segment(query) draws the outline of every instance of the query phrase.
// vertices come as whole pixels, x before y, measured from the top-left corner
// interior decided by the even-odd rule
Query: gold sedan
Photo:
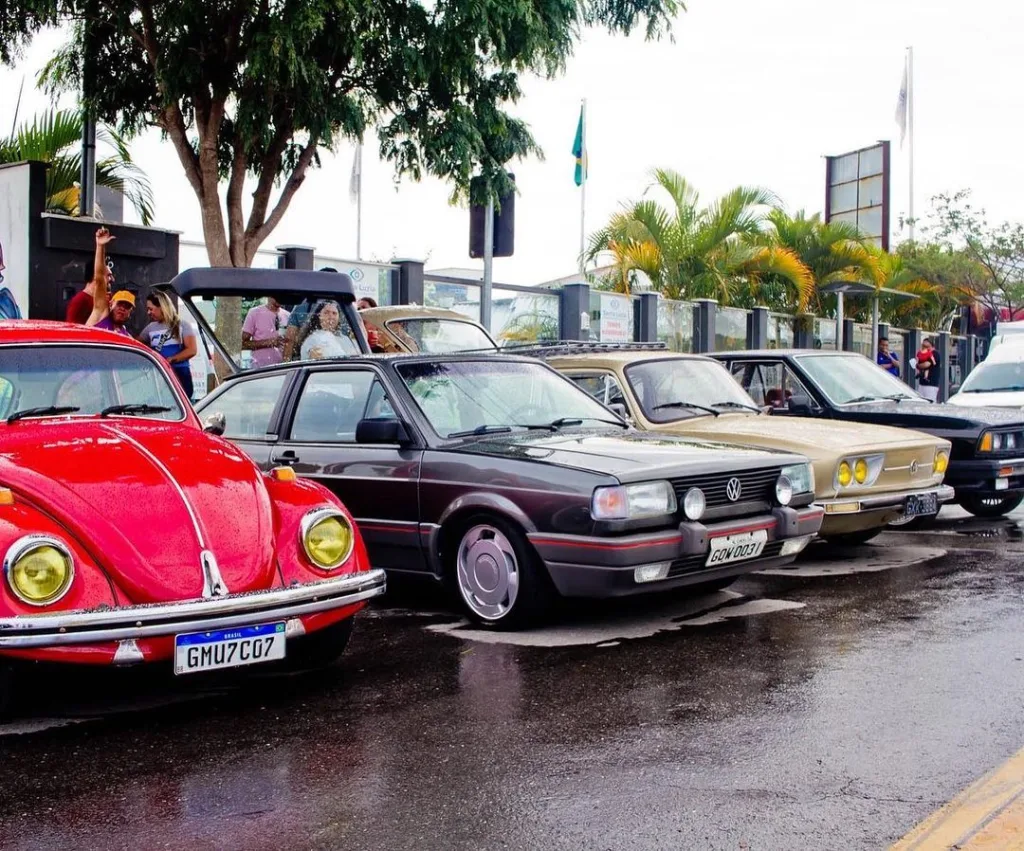
[[[827,512],[819,535],[834,543],[857,544],[872,539],[891,522],[936,514],[942,503],[953,500],[953,489],[941,483],[949,460],[950,442],[908,429],[793,417],[774,417],[755,403],[720,364],[709,358],[660,350],[621,349],[581,346],[580,351],[558,355],[558,347],[543,353],[547,362],[614,410],[630,419],[639,429],[675,433],[798,453],[812,459],[816,500]]]

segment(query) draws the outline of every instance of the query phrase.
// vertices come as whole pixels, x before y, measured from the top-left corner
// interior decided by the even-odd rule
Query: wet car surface
[[[607,603],[574,604],[556,629],[478,638],[458,613],[412,584],[398,586],[360,617],[346,657],[328,672],[181,683],[152,670],[90,673],[110,686],[102,698],[67,700],[69,682],[52,683],[44,702],[0,727],[0,848],[489,848],[879,848],[895,840],[975,778],[1019,749],[1024,709],[1024,668],[1020,512],[996,525],[947,508],[934,529],[887,534],[859,551],[830,552],[815,544],[789,574],[749,577],[716,595],[631,600],[628,612],[609,619]],[[878,568],[892,550],[905,554],[897,568]],[[816,563],[840,572],[825,578],[808,574]]]

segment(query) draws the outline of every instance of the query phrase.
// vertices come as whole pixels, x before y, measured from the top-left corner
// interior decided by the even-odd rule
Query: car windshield
[[[834,405],[842,405],[890,399],[911,402],[922,402],[926,401],[899,380],[861,355],[851,353],[842,355],[800,355],[795,358],[802,369]]]
[[[85,416],[109,412],[179,421],[186,415],[166,375],[151,358],[140,352],[112,346],[34,345],[26,347],[4,347],[0,356],[0,422],[30,410],[38,410],[42,416],[49,410],[70,415]]]
[[[699,416],[711,416],[713,412],[729,412],[748,411],[754,415],[760,410],[752,399],[731,377],[726,369],[718,363],[699,359],[674,358],[662,360],[654,360],[631,365],[625,369],[626,377],[646,417],[653,422],[667,422]]]
[[[388,320],[384,327],[398,338],[413,352],[434,353],[445,353],[494,350],[498,347],[483,329],[469,322],[452,319],[435,318]]]
[[[962,385],[960,392],[965,393],[985,393],[1005,391],[1024,391],[1024,362],[1015,361],[1013,362],[984,362],[971,372]]]
[[[562,377],[542,364],[493,358],[486,360],[399,364],[396,369],[436,433],[441,437],[502,431],[531,427],[555,429],[577,425],[592,427],[606,423],[619,429],[624,426],[616,417],[568,379]]]

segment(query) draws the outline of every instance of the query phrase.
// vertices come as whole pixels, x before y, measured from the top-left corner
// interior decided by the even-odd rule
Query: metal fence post
[[[715,351],[715,338],[716,334],[715,321],[718,302],[713,299],[694,299],[693,348],[694,353],[709,353]]]
[[[764,306],[756,306],[747,314],[747,327],[746,344],[748,349],[756,350],[768,348],[768,330],[769,308]]]
[[[939,355],[939,359],[941,366],[939,373],[938,402],[944,402],[948,399],[950,382],[950,335],[948,331],[941,331],[938,335],[938,339],[936,347]]]
[[[397,258],[392,261],[398,268],[392,278],[392,303],[397,304],[411,304],[422,305],[424,301],[424,262],[418,260]]]
[[[904,372],[904,380],[910,387],[916,391],[919,387],[919,383],[916,370],[910,367],[909,363],[911,359],[916,357],[916,353],[920,350],[922,338],[922,330],[918,328],[907,330],[904,339],[904,358],[906,362]]]
[[[301,270],[309,271],[314,269],[314,249],[310,247],[294,245],[275,246],[279,253],[278,264],[278,269]]]
[[[660,297],[658,293],[646,292],[640,294],[638,298],[633,301],[634,313],[634,341],[639,342],[656,342],[658,338],[657,324]]]
[[[966,349],[967,349],[965,361],[963,365],[962,377],[962,381],[964,381],[977,364],[977,347],[978,341],[976,335],[971,334],[966,337],[967,342]]]
[[[842,351],[855,351],[854,344],[854,320],[844,318],[840,331],[842,338],[838,347]]]
[[[559,316],[559,332],[561,340],[574,341],[587,340],[591,337],[589,333],[590,321],[590,288],[588,284],[582,283],[571,283],[565,285],[560,292],[561,298]]]
[[[794,347],[798,349],[814,349],[815,315],[810,313],[801,313],[796,316],[794,322]]]

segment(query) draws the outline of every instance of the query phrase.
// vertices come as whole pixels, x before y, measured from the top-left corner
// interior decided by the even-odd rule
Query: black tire
[[[959,504],[966,510],[976,517],[989,518],[997,518],[1005,515],[1019,506],[1024,499],[1024,495],[1015,495],[1002,498],[996,497],[981,497],[974,495],[965,495],[960,497]]]
[[[331,666],[340,658],[346,648],[353,629],[353,618],[349,617],[344,620],[304,636],[292,640],[287,651],[286,662],[289,669],[294,670],[317,669]]]
[[[854,532],[823,536],[824,541],[831,546],[857,546],[862,545],[870,541],[879,535],[885,528],[874,528],[871,529]]]
[[[498,630],[513,630],[540,623],[550,612],[557,595],[545,567],[519,527],[503,518],[489,514],[476,514],[462,521],[445,536],[446,544],[443,556],[447,581],[469,619],[479,625]],[[515,590],[511,590],[510,572],[515,574]],[[493,593],[485,586],[493,580]],[[474,589],[482,596],[474,597]],[[460,571],[460,557],[464,563]]]

